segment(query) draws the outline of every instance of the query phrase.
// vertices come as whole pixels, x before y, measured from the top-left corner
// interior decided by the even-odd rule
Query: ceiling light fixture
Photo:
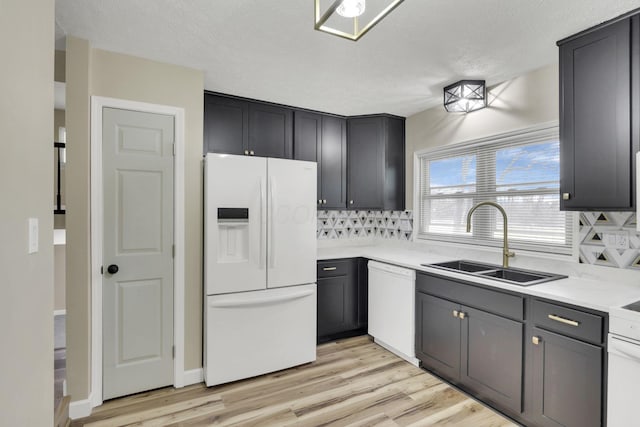
[[[365,0],[343,0],[341,4],[337,7],[336,12],[341,16],[347,18],[354,18],[360,16],[364,13],[366,5]]]
[[[370,3],[368,8],[366,8],[365,0],[339,0],[331,1],[330,6],[323,11],[322,3],[328,3],[322,0],[315,0],[315,29],[321,31],[354,41],[358,40],[400,4],[405,0],[384,0],[384,4],[380,10],[375,10]]]
[[[487,107],[486,98],[486,85],[484,80],[462,80],[444,88],[444,106],[447,112],[464,112],[466,113]]]

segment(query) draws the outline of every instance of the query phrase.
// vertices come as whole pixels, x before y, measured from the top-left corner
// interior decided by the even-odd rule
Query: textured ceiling
[[[640,0],[407,0],[357,43],[313,30],[314,0],[56,0],[56,22],[66,34],[88,39],[94,47],[205,70],[205,89],[323,111],[348,115],[384,112],[407,116],[440,103],[443,86],[462,78],[483,78],[491,85],[557,61],[557,40],[640,6]]]

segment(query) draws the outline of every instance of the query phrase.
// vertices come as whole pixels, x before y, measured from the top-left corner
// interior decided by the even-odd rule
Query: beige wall
[[[202,176],[201,172],[203,119],[203,75],[200,71],[91,48],[83,41],[67,37],[67,123],[68,141],[71,137],[71,101],[84,104],[84,111],[74,111],[80,116],[82,131],[86,139],[80,143],[83,147],[69,146],[68,159],[72,149],[77,151],[73,158],[82,157],[88,163],[75,170],[72,178],[70,160],[67,179],[81,179],[88,181],[89,140],[85,126],[88,122],[88,99],[69,99],[69,86],[73,84],[73,60],[75,55],[84,56],[89,54],[89,94],[180,107],[185,109],[185,211],[186,223],[185,260],[185,370],[202,367]],[[77,395],[72,400],[84,399],[88,395],[89,367],[89,354],[90,330],[73,330],[76,348],[68,348],[68,353],[78,351],[83,357],[76,369],[82,369],[72,386]],[[86,306],[90,297],[88,276],[89,272],[88,258],[76,263],[69,246],[67,266],[83,277],[73,284],[74,289],[81,288],[77,298],[68,288],[67,304],[68,312],[73,311],[76,304]],[[83,220],[88,216],[89,188],[75,188],[73,196],[68,185],[68,204],[71,211],[72,199],[83,209]],[[89,249],[88,230],[82,236],[78,245],[74,245],[73,253],[82,248]],[[82,314],[82,320],[74,317],[73,322],[83,322],[89,324],[89,311],[88,307],[79,310]],[[68,232],[75,226],[70,216],[67,223]],[[84,71],[85,61],[78,67]],[[76,231],[79,237],[83,230]]]
[[[413,153],[423,149],[456,143],[528,127],[541,123],[558,120],[559,103],[558,98],[559,89],[557,65],[551,65],[489,88],[488,100],[490,104],[488,108],[467,114],[447,113],[441,105],[424,111],[407,118],[406,125],[406,151],[407,155],[406,198],[407,209],[413,209]]]
[[[55,245],[54,248],[54,310],[64,310],[66,306],[65,298],[66,276],[65,266],[66,260],[66,245]]]
[[[0,226],[0,271],[2,271],[0,305],[0,340],[2,347],[0,354],[0,424],[8,426],[47,426],[53,423],[53,216],[51,204],[51,182],[53,171],[51,131],[53,118],[54,1],[49,0],[3,0],[0,9],[0,50],[3,54],[0,105],[0,124],[3,154],[0,161],[0,192],[3,198]],[[39,219],[39,252],[27,254],[27,224],[30,217]]]

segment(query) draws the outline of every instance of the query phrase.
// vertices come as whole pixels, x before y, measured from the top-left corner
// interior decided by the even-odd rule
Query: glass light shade
[[[444,106],[447,112],[463,112],[467,113],[473,111],[481,109],[486,107],[486,85],[484,80],[462,80],[444,88]]]
[[[360,16],[364,13],[366,5],[364,0],[343,0],[336,10],[339,15],[346,18],[352,18]]]

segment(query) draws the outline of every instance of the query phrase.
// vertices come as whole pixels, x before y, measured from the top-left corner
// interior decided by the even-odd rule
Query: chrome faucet
[[[484,205],[492,206],[499,210],[503,217],[503,267],[508,269],[509,263],[509,258],[515,256],[514,252],[509,251],[508,246],[508,231],[507,216],[506,212],[502,206],[497,203],[489,201],[484,201],[477,204],[470,209],[467,215],[467,221],[466,230],[468,233],[471,232],[471,219],[472,215],[477,208]]]

